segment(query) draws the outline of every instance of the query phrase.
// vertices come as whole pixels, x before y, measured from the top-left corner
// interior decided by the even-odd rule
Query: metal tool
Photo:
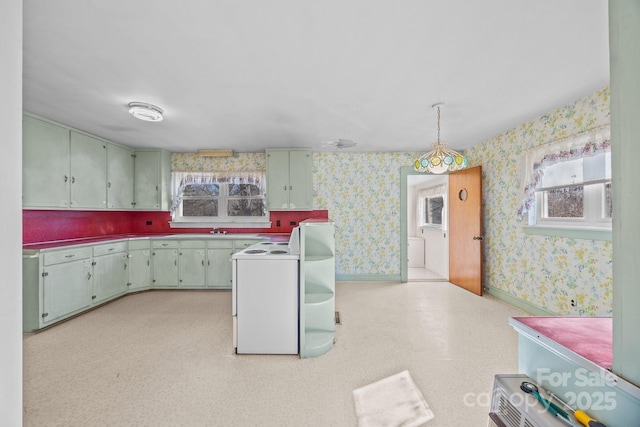
[[[549,393],[552,399],[555,399],[572,412],[574,418],[581,424],[586,427],[607,427],[604,424],[592,418],[585,412],[579,409],[574,410],[574,409],[559,398],[553,393]]]
[[[521,390],[536,397],[536,398],[545,408],[549,412],[560,420],[571,426],[575,426],[569,414],[560,407],[551,401],[541,396],[538,389],[537,385],[527,381],[523,381],[520,386]]]

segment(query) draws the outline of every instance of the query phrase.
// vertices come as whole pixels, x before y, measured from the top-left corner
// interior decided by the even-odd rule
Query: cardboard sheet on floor
[[[413,381],[407,370],[357,389],[353,391],[355,406],[359,427],[396,426],[404,426],[408,427],[421,425],[434,418],[433,414],[422,394]]]

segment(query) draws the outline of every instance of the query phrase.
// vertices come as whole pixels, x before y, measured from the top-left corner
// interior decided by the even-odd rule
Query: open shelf
[[[300,354],[302,358],[319,356],[330,350],[333,344],[335,325],[335,255],[334,226],[332,221],[321,221],[309,222],[303,221],[300,225],[301,251],[300,284]]]

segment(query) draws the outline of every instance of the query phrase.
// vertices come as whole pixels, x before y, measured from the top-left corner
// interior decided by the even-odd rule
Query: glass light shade
[[[129,113],[134,117],[141,120],[153,122],[158,122],[163,120],[163,110],[160,108],[151,104],[138,102],[133,102],[129,104]]]
[[[433,149],[419,158],[414,163],[414,169],[419,172],[423,172],[437,174],[442,174],[450,170],[450,172],[467,168],[467,157],[455,151],[446,148],[446,143],[439,141],[433,144]]]

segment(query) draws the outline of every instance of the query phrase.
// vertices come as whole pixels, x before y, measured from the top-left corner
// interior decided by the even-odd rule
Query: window
[[[446,195],[447,187],[445,183],[440,185],[419,189],[417,192],[417,197],[419,225],[422,227],[434,227],[446,229]]]
[[[260,222],[268,225],[268,213],[266,208],[265,172],[186,173],[177,171],[173,176],[173,219],[172,226],[184,226],[195,227],[194,223],[200,223],[204,226],[220,226],[229,227],[258,226]]]
[[[612,203],[610,137],[608,128],[597,130],[581,136],[559,141],[529,150],[526,154],[526,178],[524,182],[525,198],[519,212],[520,218],[527,218],[527,225],[572,228],[595,229],[611,229]]]
[[[444,205],[444,199],[441,195],[436,197],[428,197],[424,198],[424,210],[423,225],[442,225],[442,216]]]

